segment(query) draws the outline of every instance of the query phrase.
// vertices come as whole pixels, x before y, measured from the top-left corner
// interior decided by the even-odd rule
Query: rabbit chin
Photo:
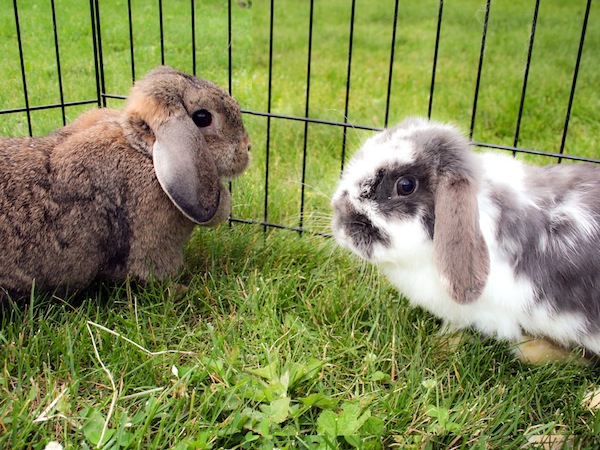
[[[391,264],[399,270],[406,268],[422,267],[432,260],[433,242],[424,227],[420,220],[399,219],[391,222],[386,223],[384,231],[386,236],[388,236],[389,242],[377,242],[372,245],[371,255],[370,260],[377,265],[382,265]]]

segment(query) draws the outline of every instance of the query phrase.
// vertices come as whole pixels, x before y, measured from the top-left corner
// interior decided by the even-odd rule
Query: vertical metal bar
[[[313,37],[314,0],[310,0],[309,25],[308,45],[307,66],[306,96],[305,107],[305,117],[309,118],[311,75],[312,49]],[[301,235],[304,222],[305,200],[305,190],[307,154],[308,140],[308,121],[304,121],[304,128],[303,154],[302,165],[301,188],[301,200],[299,226],[300,230],[299,232]]]
[[[397,23],[399,7],[399,0],[396,0],[395,4],[392,37],[391,46],[389,67],[387,88],[386,103],[385,112],[384,127],[387,128],[389,120],[390,104],[391,100],[391,96],[393,77],[393,68],[394,64],[395,48],[397,27]]]
[[[271,117],[267,115],[266,146],[265,179],[264,210],[263,218],[264,220],[263,231],[267,232],[268,212],[269,179],[270,159],[270,145],[271,123]],[[267,113],[270,114],[272,105],[272,78],[273,56],[274,18],[274,0],[270,0],[270,14],[269,37],[269,54],[268,77],[268,88],[267,109]]]
[[[443,13],[443,0],[440,0],[439,5],[438,14],[438,18],[434,51],[434,55],[433,62],[431,82],[429,99],[428,112],[428,118],[431,118],[432,112],[435,84],[438,57],[439,53],[439,46],[441,33],[441,29]]]
[[[100,108],[102,104],[101,75],[101,68],[99,63],[98,38],[97,24],[96,17],[96,9],[97,5],[96,0],[90,0],[90,9],[92,34],[92,38],[94,57],[94,65],[96,85],[97,105]]]
[[[353,45],[354,29],[356,0],[352,0],[350,24],[349,45],[347,65],[347,78],[345,102],[344,119],[344,124],[348,124],[349,102],[351,83],[351,73],[352,63]],[[343,127],[343,136],[341,158],[341,169],[343,172],[345,160],[347,143],[347,127]]]
[[[591,0],[588,0],[586,7],[578,51],[571,88],[567,111],[563,131],[559,153],[563,155],[565,146],[573,103],[576,89],[576,85],[581,61],[589,16],[591,5]],[[557,162],[561,162],[560,158]]]
[[[164,28],[162,0],[158,0],[159,16],[159,20],[160,40],[161,62],[162,65],[166,64],[165,63],[165,57],[164,34]]]
[[[131,73],[132,81],[135,81],[136,77],[135,70],[135,58],[134,45],[133,28],[132,11],[131,0],[128,0],[128,10],[129,32],[130,47],[131,69]]]
[[[101,91],[100,94],[102,102],[102,106],[106,108],[106,96],[103,94],[106,94],[106,79],[104,75],[104,57],[102,53],[102,27],[100,23],[100,5],[99,0],[94,1],[95,6],[96,22],[96,42],[98,51],[97,56],[98,54],[98,73],[100,81],[100,87]]]
[[[63,125],[66,125],[66,117],[65,108],[64,93],[62,79],[62,74],[61,67],[59,46],[57,25],[56,16],[55,5],[55,1],[51,0],[51,8],[52,18],[54,37],[55,51],[55,55],[57,66],[57,70],[59,89],[59,93]]]
[[[191,0],[191,20],[192,34],[191,38],[192,40],[192,69],[193,75],[197,75],[196,46],[196,42],[195,19],[195,0]]]
[[[102,34],[101,29],[101,18],[100,11],[99,0],[96,0],[96,23],[98,51],[98,64],[101,84],[102,104],[103,108],[107,106],[106,96],[105,95],[107,91],[106,86],[105,72],[104,68],[103,57]]]
[[[523,113],[529,74],[531,63],[533,49],[539,8],[540,0],[536,0],[533,17],[527,58],[521,95],[519,108],[516,127],[514,140],[513,143],[513,147],[517,147],[520,133],[520,130]],[[517,154],[513,151],[513,155]]]
[[[232,1],[228,0],[227,21],[228,43],[227,48],[228,46],[228,89],[229,93],[233,95],[232,92]],[[233,184],[230,180],[228,186],[230,193],[233,189]],[[229,227],[233,223],[229,219]]]
[[[486,39],[487,35],[487,30],[489,19],[490,8],[491,4],[491,0],[487,0],[485,16],[482,37],[479,60],[473,105],[471,121],[469,135],[469,139],[473,140],[472,139],[474,130],[476,115],[479,91],[480,86],[483,63],[485,52]]]
[[[24,97],[27,121],[28,125],[28,131],[30,136],[33,136],[32,127],[31,116],[27,86],[27,82],[24,59],[24,55],[21,36],[20,24],[18,10],[17,0],[13,0],[13,5],[15,20],[17,38],[19,51],[20,63],[21,74]]]
[[[229,92],[232,93],[232,0],[228,0],[228,84]]]

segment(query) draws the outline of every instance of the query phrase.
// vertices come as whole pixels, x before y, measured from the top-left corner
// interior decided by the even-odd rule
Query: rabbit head
[[[203,225],[214,225],[226,219],[231,210],[231,195],[223,183],[240,175],[249,164],[250,141],[242,123],[241,112],[238,103],[224,90],[212,82],[194,77],[166,66],[162,66],[150,72],[134,86],[126,104],[123,120],[123,128],[130,145],[152,158],[157,178],[164,191],[183,214],[194,222]]]
[[[332,226],[337,242],[373,263],[406,266],[420,264],[419,260],[431,258],[448,295],[459,303],[471,303],[480,296],[485,285],[489,270],[488,250],[479,227],[479,217],[476,196],[480,180],[476,161],[470,152],[468,142],[450,126],[432,123],[422,119],[410,119],[370,138],[354,156],[345,169],[332,202],[334,213]]]

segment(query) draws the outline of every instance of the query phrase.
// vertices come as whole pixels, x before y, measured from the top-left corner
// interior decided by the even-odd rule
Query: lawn
[[[378,128],[409,115],[427,115],[439,1],[400,1],[390,108],[386,106],[394,1],[356,1],[348,111],[345,117],[351,0],[314,1],[310,98],[306,98],[310,2],[306,0],[275,1],[272,54],[269,50],[271,8],[267,0],[232,2],[232,92],[248,112],[244,118],[253,142],[253,165],[232,187],[235,218],[259,223],[263,221],[309,230],[303,233],[234,222],[215,229],[197,228],[186,248],[186,264],[179,277],[142,286],[130,281],[115,285],[97,285],[73,298],[34,295],[25,303],[7,305],[0,313],[0,448],[41,450],[52,440],[68,448],[216,449],[221,448],[366,448],[598,448],[600,416],[584,399],[598,387],[598,372],[588,367],[556,364],[529,366],[516,361],[506,344],[468,334],[459,344],[440,334],[436,318],[409,306],[374,269],[337,248],[332,240],[317,234],[329,232],[329,198],[337,183],[343,154],[350,155],[371,132],[365,130],[263,117],[255,112],[311,118]],[[184,1],[131,2],[135,68],[132,72],[127,1],[102,0],[100,6],[106,91],[115,97],[126,96],[132,81],[162,61],[229,87],[226,1],[195,1],[196,59],[192,59],[191,5]],[[541,1],[527,93],[518,144],[526,149],[559,152],[586,2]],[[493,0],[472,140],[513,146],[534,5],[533,1]],[[432,111],[433,118],[455,122],[469,134],[485,8],[485,1],[445,2]],[[66,123],[97,103],[89,7],[73,0],[55,0],[64,100],[92,102],[64,108]],[[600,159],[600,74],[600,7],[592,5],[564,153]],[[50,2],[17,1],[30,107],[61,102]],[[0,16],[0,111],[25,107],[13,13]],[[0,135],[45,134],[64,123],[61,107],[32,111],[0,114]],[[535,163],[549,163],[553,158],[518,155]],[[107,98],[109,107],[122,108],[121,98]]]

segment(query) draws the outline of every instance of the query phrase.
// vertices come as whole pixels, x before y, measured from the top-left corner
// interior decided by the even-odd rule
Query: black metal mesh
[[[243,110],[247,116],[261,122],[259,129],[261,146],[252,150],[265,156],[260,158],[262,180],[260,204],[232,218],[233,222],[253,223],[261,226],[324,233],[324,229],[305,224],[305,217],[315,213],[315,207],[307,205],[307,177],[312,166],[306,161],[314,156],[315,148],[323,144],[311,138],[315,126],[340,128],[339,161],[335,174],[343,167],[349,150],[348,132],[379,130],[401,115],[395,109],[402,87],[398,85],[394,70],[403,62],[404,48],[399,34],[406,19],[403,15],[405,2],[388,0],[390,28],[386,42],[373,43],[390,48],[387,73],[382,73],[378,82],[385,85],[382,119],[377,123],[351,120],[356,50],[356,24],[360,17],[359,6],[363,9],[368,2],[348,0],[347,47],[347,61],[345,73],[343,111],[339,111],[340,120],[320,116],[313,107],[312,94],[315,77],[313,70],[315,45],[324,45],[323,41],[315,42],[314,26],[318,18],[322,27],[323,20],[315,12],[318,5],[321,12],[327,9],[327,2],[313,0],[284,2],[280,0],[231,1],[211,3],[211,7],[226,9],[218,26],[226,31],[226,72],[226,85],[235,97],[241,75],[236,44],[239,34],[236,24],[242,7],[247,16],[268,13],[268,46],[251,50],[267,61],[267,82],[264,90],[252,94],[255,101]],[[190,1],[187,10],[190,40],[176,49],[167,36],[165,20],[171,16],[172,3],[161,0],[155,3],[158,53],[151,57],[139,56],[136,41],[139,37],[136,25],[140,3],[127,0],[127,13],[119,19],[125,24],[129,73],[108,68],[107,58],[113,55],[114,49],[105,43],[104,37],[115,32],[115,23],[105,19],[104,14],[112,2],[97,0],[89,1],[89,40],[92,51],[80,58],[90,60],[93,70],[93,78],[82,79],[80,83],[90,83],[95,94],[84,98],[68,98],[65,94],[65,62],[62,53],[64,42],[73,37],[61,33],[60,23],[69,19],[61,8],[62,2],[51,0],[47,19],[53,28],[54,61],[51,65],[56,72],[58,98],[56,102],[38,103],[33,101],[29,77],[37,71],[48,70],[41,62],[29,59],[23,44],[24,33],[21,12],[24,8],[31,8],[31,4],[13,0],[12,30],[4,37],[19,49],[15,60],[4,59],[3,66],[12,67],[11,76],[21,78],[21,91],[9,93],[20,100],[20,106],[7,107],[0,103],[0,120],[11,115],[23,115],[29,135],[38,134],[32,113],[43,110],[60,110],[60,126],[69,121],[71,107],[107,107],[110,100],[118,101],[125,98],[126,92],[113,90],[112,81],[117,75],[132,82],[142,74],[140,68],[155,64],[171,64],[176,53],[185,53],[188,62],[181,69],[194,73],[203,72],[206,59],[198,58],[204,47],[199,41],[199,31],[213,25],[202,12],[206,2]],[[553,162],[568,160],[600,162],[595,153],[578,154],[578,148],[566,153],[575,102],[593,102],[587,110],[597,111],[597,98],[588,99],[575,96],[581,65],[597,66],[598,54],[592,49],[586,53],[587,35],[592,26],[600,27],[598,11],[592,8],[592,0],[574,1],[571,7],[583,11],[577,17],[580,37],[573,70],[569,96],[558,149],[521,147],[524,117],[531,81],[530,72],[540,22],[540,0],[530,3],[527,13],[530,32],[523,46],[525,51],[520,93],[511,143],[477,140],[476,133],[481,116],[482,73],[486,69],[490,18],[498,6],[491,0],[476,2],[473,15],[484,13],[481,22],[481,38],[467,132],[475,146],[547,157]],[[307,23],[304,98],[290,110],[303,112],[297,114],[289,113],[274,105],[274,92],[279,79],[274,72],[274,62],[279,56],[276,49],[279,29],[278,17],[295,14]],[[301,153],[301,167],[296,182],[299,187],[298,198],[293,198],[292,221],[272,219],[271,186],[280,182],[272,178],[272,155],[274,146],[273,127],[275,121],[298,122],[302,127],[297,151]],[[429,89],[423,114],[436,119],[437,96],[442,48],[445,41],[452,38],[442,34],[447,20],[444,0],[429,1],[437,11],[437,17],[432,16],[434,32],[430,45],[433,57],[429,64]],[[597,130],[600,118],[588,118],[595,123],[589,130]],[[306,17],[295,10],[301,6],[309,9]],[[5,126],[2,133],[10,134],[13,130]],[[244,60],[258,58],[255,53]]]

